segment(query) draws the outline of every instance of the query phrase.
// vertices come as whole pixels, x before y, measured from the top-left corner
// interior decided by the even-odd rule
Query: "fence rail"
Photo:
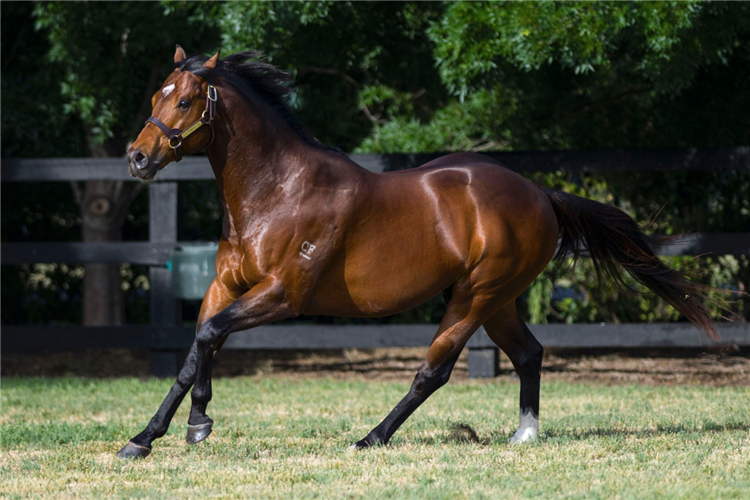
[[[171,249],[177,244],[177,181],[214,179],[206,157],[190,157],[158,173],[158,181],[149,185],[149,242],[82,243],[78,242],[2,243],[2,265],[28,263],[128,263],[149,265],[151,324],[107,327],[2,326],[2,345],[5,350],[69,350],[93,348],[141,348],[150,350],[152,375],[165,376],[176,374],[181,352],[192,343],[193,328],[181,325],[180,302],[173,296],[170,272],[164,267]],[[750,147],[695,149],[520,152],[486,154],[514,170],[522,172],[563,170],[573,172],[682,171],[733,170],[750,172]],[[403,347],[429,345],[437,325],[282,325],[267,326],[233,334],[223,347],[230,349],[293,349]],[[543,345],[554,347],[699,347],[708,345],[707,339],[687,323],[621,324],[532,325],[532,330]],[[128,175],[125,160],[121,158],[73,158],[69,159],[12,159],[2,161],[2,182],[52,182],[102,180],[135,181]],[[713,254],[750,255],[750,233],[692,234],[656,246],[657,253],[663,256]],[[469,343],[469,376],[495,376],[498,371],[498,349],[481,330]],[[436,154],[412,155],[350,155],[353,160],[371,171],[382,172],[414,167],[440,156]],[[724,344],[750,345],[750,323],[720,324]]]
[[[518,172],[551,172],[556,171],[585,172],[664,171],[702,171],[721,170],[750,171],[750,147],[744,147],[702,149],[696,148],[577,151],[513,152],[488,152],[483,154],[500,162],[506,167]],[[2,161],[2,182],[114,180],[136,181],[129,176],[125,158],[54,158],[50,159],[8,159]],[[413,168],[444,155],[435,153],[422,154],[384,154],[350,155],[351,159],[370,171],[381,172]],[[156,182],[165,182],[183,180],[212,180],[214,176],[206,157],[193,156],[184,158],[179,165],[173,165],[159,172]]]
[[[427,347],[434,336],[438,325],[424,324],[340,325],[288,324],[263,326],[232,334],[222,348],[227,349],[318,349],[408,347]],[[188,326],[154,327],[142,325],[96,327],[64,326],[65,335],[60,335],[56,327],[40,326],[3,326],[3,348],[21,351],[35,351],[42,345],[44,349],[79,350],[94,348],[128,348],[173,350],[190,348],[195,328]],[[529,326],[540,342],[547,347],[588,348],[704,347],[711,345],[705,335],[688,323],[631,323],[627,324],[538,324]],[[721,345],[748,344],[746,323],[719,323],[718,328],[722,337]],[[469,348],[495,348],[494,344],[482,329],[470,341]]]
[[[140,242],[122,242],[91,243],[73,242],[49,242],[3,243],[1,259],[2,265],[12,265],[32,263],[54,263],[77,264],[100,263],[126,263],[159,266],[164,266],[169,258],[170,250],[176,245],[184,245],[196,242],[161,243],[144,241]],[[662,256],[680,256],[699,255],[711,253],[718,255],[750,255],[750,239],[746,233],[709,234],[684,235],[666,243],[652,245],[656,254]]]

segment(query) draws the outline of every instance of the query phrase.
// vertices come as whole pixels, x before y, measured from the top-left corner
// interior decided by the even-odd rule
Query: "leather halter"
[[[218,98],[217,88],[209,83],[207,92],[206,107],[202,114],[201,118],[185,129],[184,131],[180,129],[171,129],[158,118],[151,116],[145,122],[155,124],[167,137],[169,146],[174,150],[175,162],[179,162],[183,156],[182,143],[184,139],[198,130],[205,125],[209,126],[211,130],[211,139],[206,147],[210,146],[213,142],[214,138],[214,132],[213,121],[216,115],[216,102]]]

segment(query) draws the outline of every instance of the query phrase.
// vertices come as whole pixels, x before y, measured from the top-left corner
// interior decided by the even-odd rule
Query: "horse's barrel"
[[[218,249],[217,245],[212,243],[198,244],[184,245],[177,247],[171,251],[167,267],[171,270],[174,291],[176,296],[183,299],[203,299],[208,287],[216,276],[215,261]]]

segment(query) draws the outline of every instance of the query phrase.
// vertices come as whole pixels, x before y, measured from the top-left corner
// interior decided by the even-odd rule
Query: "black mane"
[[[217,60],[215,68],[208,68],[203,65],[209,58],[203,55],[194,55],[174,65],[181,71],[188,71],[201,78],[209,80],[218,77],[229,81],[249,99],[253,94],[258,97],[281,116],[292,130],[296,132],[302,139],[312,145],[337,151],[337,149],[321,143],[299,120],[294,114],[284,98],[293,91],[292,87],[283,84],[292,79],[289,73],[261,60],[263,56],[262,52],[252,51],[247,51],[234,54],[222,59]]]

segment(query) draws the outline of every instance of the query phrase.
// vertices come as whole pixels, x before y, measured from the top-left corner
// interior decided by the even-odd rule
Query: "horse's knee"
[[[216,344],[220,337],[220,333],[213,325],[211,320],[204,322],[196,333],[195,342],[197,349],[197,356],[205,355],[208,352],[213,350],[213,346]]]
[[[211,330],[204,327],[200,327],[202,328],[196,333],[195,342],[198,348],[199,355],[207,348],[212,344],[213,334]]]

